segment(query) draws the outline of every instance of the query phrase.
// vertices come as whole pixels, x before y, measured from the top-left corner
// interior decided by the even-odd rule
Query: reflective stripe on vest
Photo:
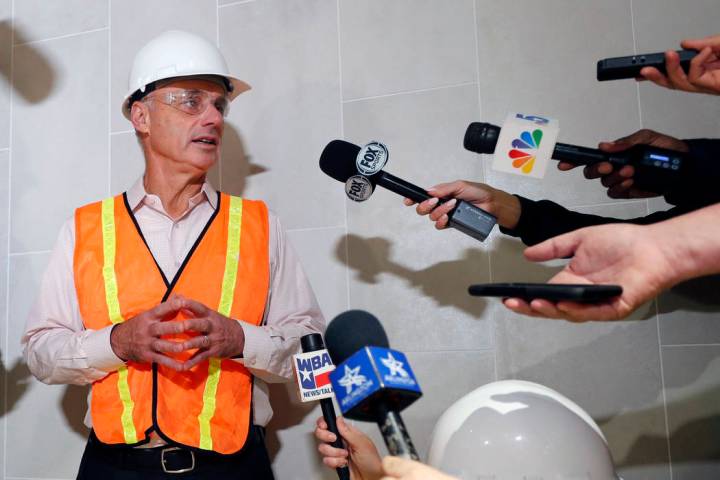
[[[124,321],[120,311],[117,281],[115,270],[116,244],[116,238],[114,208],[114,198],[109,198],[102,201],[102,229],[103,251],[103,275],[105,290],[105,297],[108,309],[110,321],[114,324],[118,324]],[[128,382],[128,368],[124,365],[118,369],[118,392],[123,405],[123,409],[121,421],[126,444],[133,444],[138,442],[137,435],[133,422],[133,415],[134,403],[131,397]]]
[[[218,312],[226,317],[230,317],[237,278],[237,271],[239,259],[242,215],[242,198],[232,197],[229,209],[228,232],[225,266],[222,283],[221,295]],[[217,358],[209,358],[208,376],[205,386],[203,397],[203,409],[198,418],[200,429],[200,448],[212,451],[212,442],[210,422],[215,412],[216,404],[216,394],[221,372],[221,360]]]
[[[216,210],[172,281],[165,280],[145,242],[124,195],[78,208],[75,216],[76,242],[73,265],[78,303],[85,328],[92,330],[105,329],[153,308],[175,293],[200,302],[229,318],[255,325],[262,324],[270,278],[268,213],[264,203],[220,194]],[[169,442],[229,454],[239,451],[244,446],[251,423],[252,375],[240,361],[212,358],[186,371],[177,371],[161,365],[128,361],[126,365],[93,383],[91,409],[93,427],[99,439],[106,444],[142,444],[150,431],[156,431]],[[163,335],[164,340],[185,341],[200,333],[186,332],[176,335]],[[195,352],[166,353],[180,362],[187,361]],[[165,321],[180,321],[187,316],[181,310],[176,317]]]

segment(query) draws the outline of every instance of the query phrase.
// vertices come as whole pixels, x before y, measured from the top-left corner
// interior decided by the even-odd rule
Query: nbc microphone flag
[[[501,129],[497,144],[496,144],[492,168],[497,171],[519,175],[527,177],[543,178],[552,155],[559,131],[559,124],[557,120],[535,115],[530,115],[519,113],[510,113],[506,119]]]

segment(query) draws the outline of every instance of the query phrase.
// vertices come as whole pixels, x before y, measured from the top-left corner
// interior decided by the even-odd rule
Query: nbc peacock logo
[[[535,154],[540,145],[543,133],[539,128],[531,132],[529,131],[523,131],[519,138],[514,139],[511,144],[513,148],[507,153],[512,162],[512,166],[519,169],[525,174],[529,174],[532,170],[534,166],[536,157]]]

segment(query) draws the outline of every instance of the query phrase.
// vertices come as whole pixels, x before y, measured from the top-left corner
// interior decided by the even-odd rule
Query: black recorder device
[[[647,145],[636,145],[622,152],[610,153],[591,148],[561,143],[556,143],[552,155],[553,159],[579,165],[590,165],[602,162],[610,162],[616,169],[629,164],[634,167],[634,187],[661,195],[665,194],[683,178],[689,160],[687,154],[683,152],[655,147]],[[487,154],[493,154],[500,134],[501,127],[487,123],[473,122],[468,126],[464,140],[464,147],[476,153]]]
[[[664,74],[667,74],[665,62],[665,53],[656,53],[617,57],[603,59],[597,62],[597,80],[602,81],[635,78],[640,76],[640,70],[645,67],[654,67]],[[681,66],[686,73],[689,71],[690,61],[699,53],[694,50],[677,50],[680,60]]]

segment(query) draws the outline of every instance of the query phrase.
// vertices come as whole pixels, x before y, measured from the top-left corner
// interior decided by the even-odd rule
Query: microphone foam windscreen
[[[336,316],[328,325],[325,334],[325,338],[327,349],[334,364],[337,365],[341,363],[354,353],[366,346],[373,346],[389,348],[388,338],[382,326],[376,317],[364,310],[350,310]]]
[[[324,149],[321,155],[319,163],[321,170],[329,176],[341,182],[345,183],[349,177],[358,174],[356,163],[356,158],[360,150],[360,146],[341,140],[332,140]]]
[[[492,154],[495,150],[496,145],[499,138],[500,131],[500,127],[487,123],[473,122],[468,127],[465,134],[463,145],[465,149],[477,153]]]

